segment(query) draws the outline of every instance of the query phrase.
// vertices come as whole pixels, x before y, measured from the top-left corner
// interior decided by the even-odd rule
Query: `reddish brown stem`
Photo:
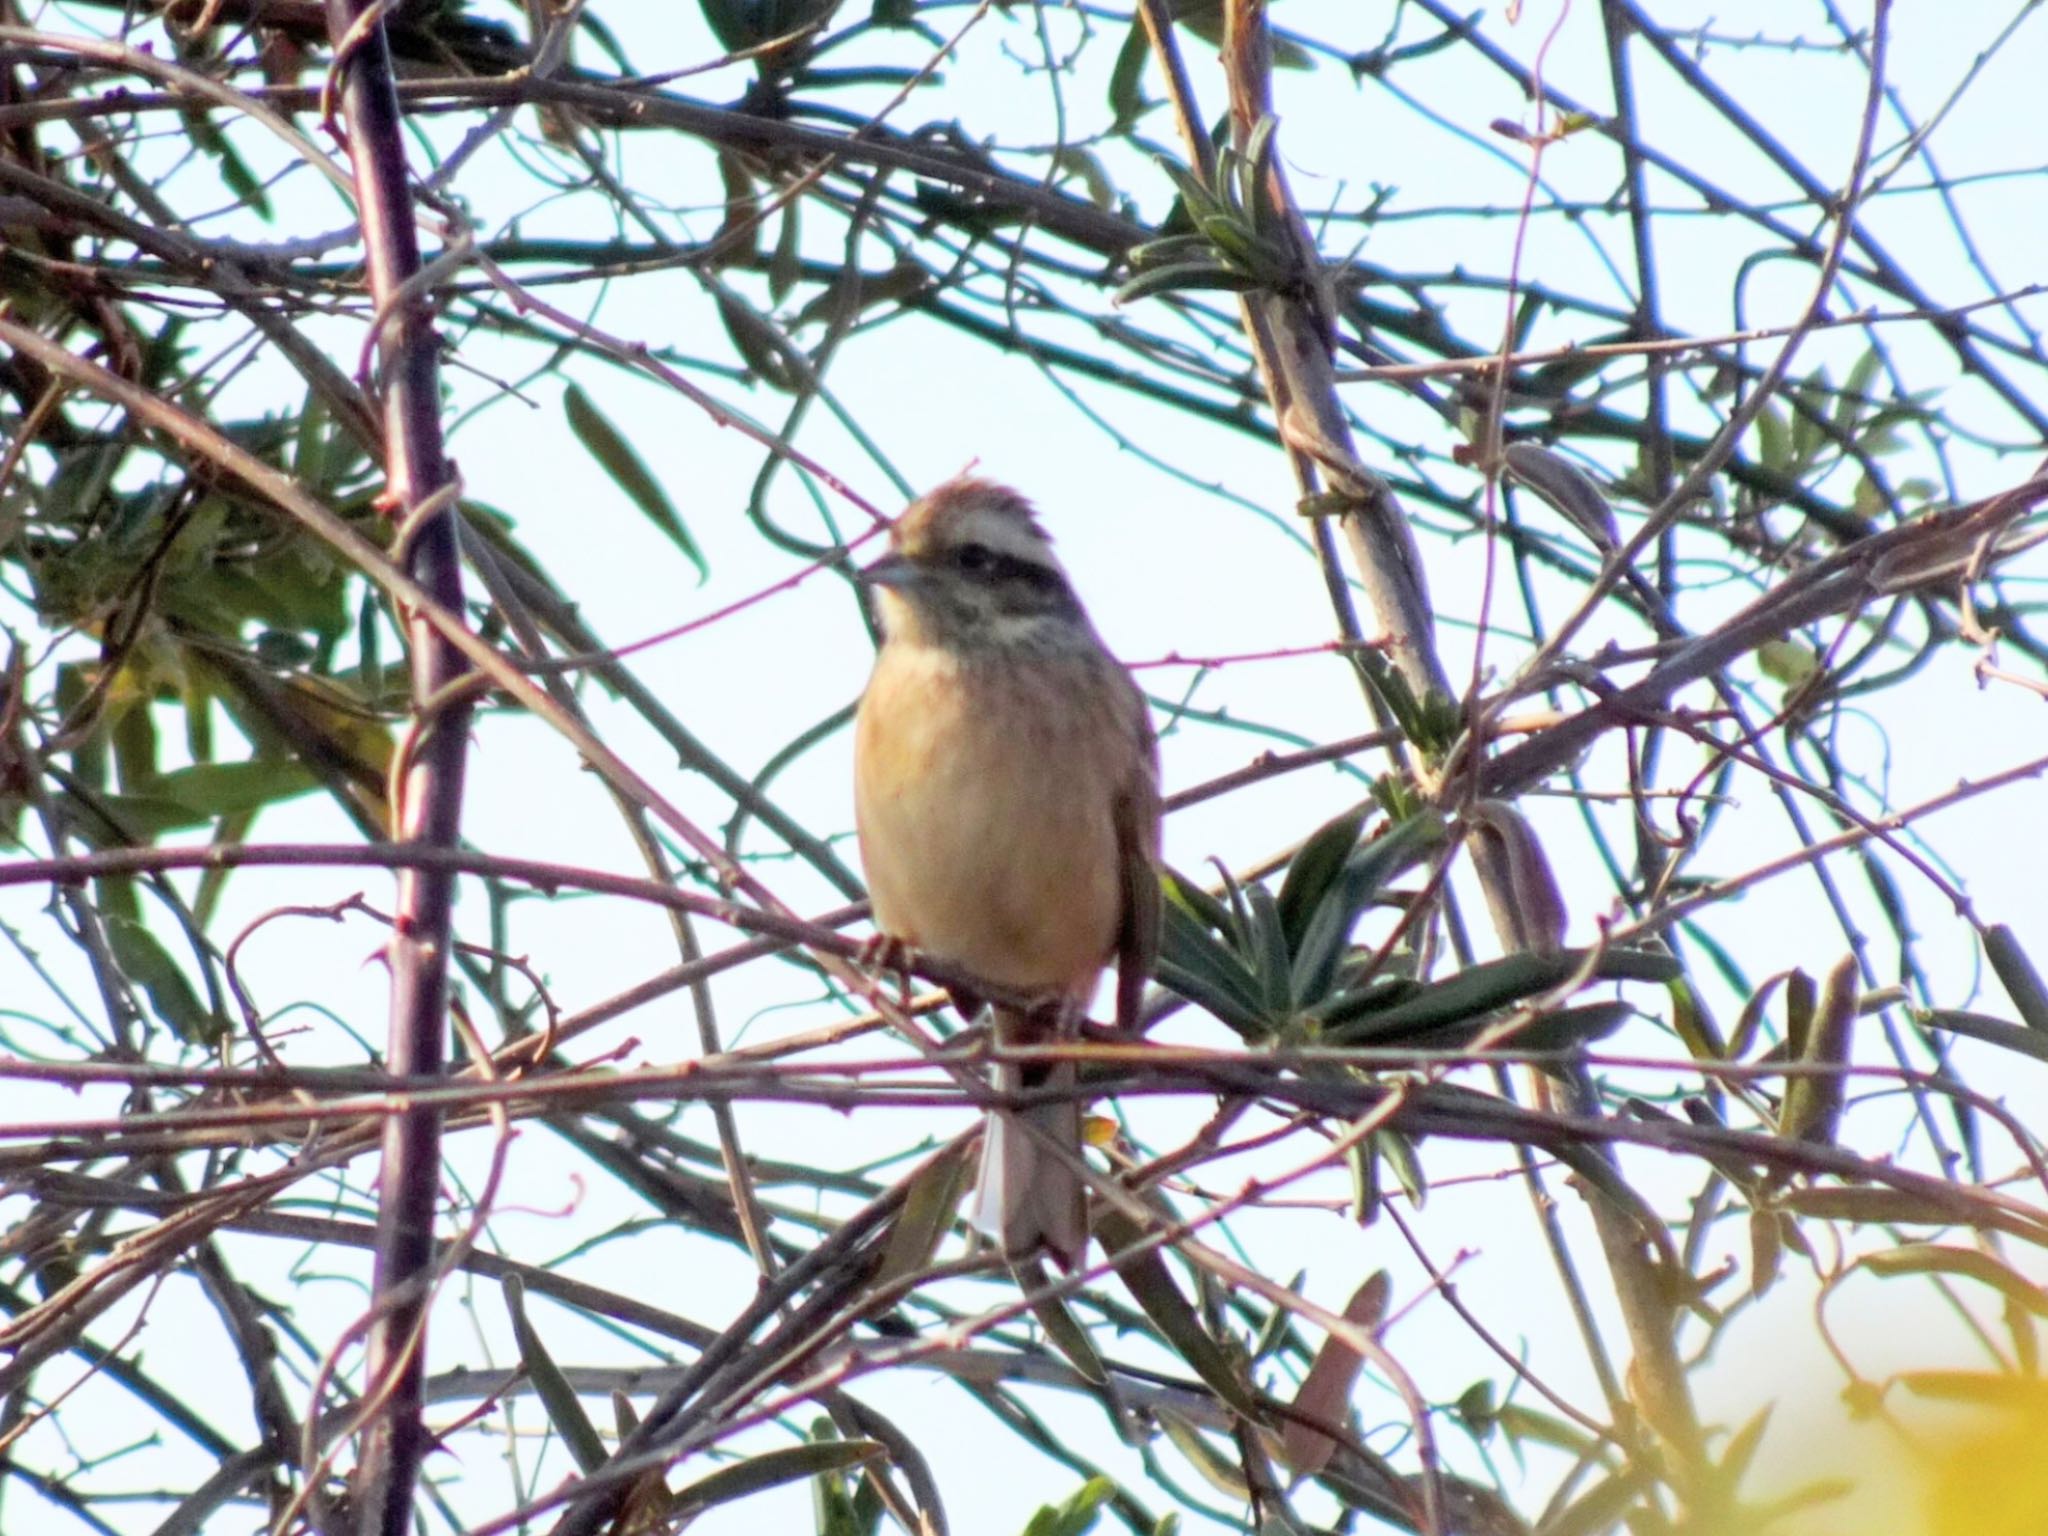
[[[411,285],[421,268],[398,105],[382,21],[368,0],[329,0],[326,17],[336,51],[340,106],[356,186],[375,321],[372,340],[379,376],[391,508],[400,518],[399,551],[407,571],[445,611],[462,612],[462,586],[451,469],[445,454],[439,417],[437,344],[427,295]],[[424,1107],[387,1120],[383,1136],[369,1364],[370,1394],[385,1403],[364,1445],[356,1492],[357,1528],[366,1536],[397,1536],[409,1529],[417,1473],[428,1442],[421,1415],[425,1328],[434,1262],[434,1220],[439,1181],[440,1116]],[[396,784],[394,837],[400,844],[452,849],[458,842],[470,706],[460,682],[468,665],[448,639],[419,616],[408,616],[414,735]],[[433,1076],[443,1069],[453,875],[445,869],[409,865],[398,872],[395,924],[388,952],[392,980],[387,1066],[402,1077]]]

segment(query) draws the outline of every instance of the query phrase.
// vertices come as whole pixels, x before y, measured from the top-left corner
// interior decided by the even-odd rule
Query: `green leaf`
[[[1955,1205],[1942,1203],[1909,1192],[1877,1186],[1793,1186],[1773,1196],[1773,1205],[1793,1214],[1817,1219],[1895,1225],[1951,1226],[1960,1219]]]
[[[294,478],[317,494],[328,489],[325,477],[328,464],[328,428],[330,416],[324,399],[317,390],[309,387],[296,427],[291,471]]]
[[[882,1491],[882,1480],[872,1471],[863,1473],[857,1485],[852,1504],[854,1520],[852,1536],[876,1536],[882,1526],[886,1511]]]
[[[1418,699],[1407,679],[1397,667],[1370,648],[1349,652],[1357,669],[1363,674],[1406,737],[1427,751],[1425,742],[1431,731],[1422,700]]]
[[[384,677],[381,655],[382,637],[382,607],[374,584],[366,583],[357,618],[358,679],[361,695],[374,708],[383,695]]]
[[[1383,1200],[1379,1170],[1380,1160],[1375,1150],[1369,1145],[1353,1141],[1345,1150],[1346,1169],[1351,1181],[1352,1191],[1348,1215],[1357,1226],[1366,1227],[1376,1222]]]
[[[1516,1402],[1501,1404],[1491,1419],[1511,1441],[1532,1443],[1560,1450],[1572,1456],[1591,1459],[1600,1443],[1572,1422]]]
[[[1755,1209],[1749,1213],[1748,1224],[1751,1275],[1750,1292],[1752,1298],[1761,1300],[1773,1286],[1780,1272],[1783,1247],[1783,1237],[1788,1219],[1775,1210]]]
[[[191,765],[160,776],[149,787],[149,796],[185,806],[203,821],[249,813],[321,788],[320,778],[302,763],[286,759]]]
[[[1916,1396],[1935,1401],[1954,1402],[2037,1413],[2041,1399],[2041,1384],[2033,1379],[2001,1373],[1960,1370],[1910,1370],[1900,1372],[1891,1378]]]
[[[1554,1009],[1539,1015],[1503,1042],[1504,1046],[1527,1051],[1566,1051],[1609,1036],[1638,1014],[1630,1003],[1611,1000]]]
[[[1267,1017],[1279,1025],[1293,1014],[1292,971],[1284,927],[1275,898],[1263,884],[1253,884],[1244,891],[1248,912],[1248,936],[1252,944],[1253,968],[1261,987],[1261,1002]]]
[[[90,807],[74,807],[80,833],[97,844],[147,845],[165,833],[202,827],[212,818],[178,801],[149,794],[98,795]]]
[[[1327,996],[1345,946],[1360,916],[1376,901],[1386,886],[1441,842],[1446,831],[1441,814],[1429,809],[1396,823],[1377,838],[1357,849],[1346,859],[1337,877],[1329,881],[1306,923],[1293,958],[1293,992],[1302,1008],[1318,1008],[1330,1000]]]
[[[1843,1105],[1851,1029],[1860,1003],[1859,972],[1854,954],[1845,954],[1824,977],[1805,1035],[1798,1061],[1821,1071],[1788,1075],[1779,1117],[1782,1134],[1823,1145],[1831,1144]]]
[[[769,293],[778,306],[796,286],[802,271],[801,226],[800,209],[804,206],[801,198],[791,200],[783,206],[779,223],[777,240],[768,271]]]
[[[1822,367],[1795,388],[1790,398],[1793,457],[1796,464],[1802,469],[1811,464],[1825,445],[1826,439],[1822,426],[1833,391],[1826,369]]]
[[[143,923],[125,917],[107,916],[103,922],[112,956],[124,975],[143,990],[153,1010],[181,1041],[211,1048],[217,1045],[231,1033],[228,1024],[202,1004],[187,977],[153,933]]]
[[[1772,639],[1758,646],[1756,654],[1760,670],[1769,678],[1791,689],[1808,681],[1819,668],[1818,658],[1809,646],[1789,639]]]
[[[1119,306],[1156,294],[1181,291],[1254,291],[1262,286],[1259,280],[1210,261],[1185,263],[1150,269],[1135,276],[1116,291],[1112,301]]]
[[[1254,1341],[1250,1353],[1252,1360],[1255,1364],[1271,1357],[1282,1344],[1298,1338],[1292,1325],[1294,1315],[1287,1306],[1276,1304],[1271,1307]],[[1286,1288],[1292,1295],[1301,1296],[1308,1274],[1307,1269],[1298,1269]]]
[[[780,392],[793,395],[805,392],[807,382],[801,369],[791,361],[787,339],[772,321],[735,296],[723,292],[718,295],[716,306],[719,319],[749,372]]]
[[[224,183],[237,199],[267,223],[272,221],[273,211],[265,188],[205,110],[191,109],[182,113],[189,138],[194,146],[214,160]]]
[[[1233,211],[1197,216],[1197,228],[1233,271],[1252,272],[1260,265],[1260,252],[1255,235],[1242,216]]]
[[[1704,1000],[1688,978],[1680,975],[1666,984],[1672,1000],[1671,1020],[1673,1029],[1694,1059],[1714,1061],[1726,1059],[1726,1046],[1720,1037]]]
[[[1728,1059],[1738,1061],[1747,1055],[1757,1036],[1770,1000],[1778,988],[1789,980],[1792,973],[1786,970],[1769,977],[1754,990],[1738,1018],[1729,1042]]]
[[[2042,1039],[2038,1032],[2028,1027],[1985,1015],[1954,1010],[1913,1010],[1913,1019],[1924,1028],[1944,1030],[2048,1061],[2048,1040]]]
[[[507,1274],[502,1281],[501,1289],[521,1356],[523,1368],[553,1426],[581,1470],[588,1475],[608,1460],[606,1448],[575,1392],[533,1328],[525,1310],[523,1280],[516,1274]]]
[[[1085,1379],[1099,1386],[1108,1383],[1109,1374],[1089,1335],[1053,1288],[1053,1282],[1042,1261],[1032,1259],[1015,1263],[1013,1272],[1034,1316],[1045,1331],[1048,1339]]]
[[[1278,117],[1268,113],[1259,119],[1236,158],[1235,171],[1236,201],[1255,235],[1259,233],[1267,200],[1264,187],[1273,160],[1275,136],[1279,123]]]
[[[2048,1296],[2032,1281],[1990,1255],[1978,1250],[1932,1244],[1907,1244],[1891,1249],[1863,1254],[1855,1263],[1884,1278],[1906,1275],[1941,1274],[1976,1280],[1998,1291],[2006,1301],[2037,1317],[2048,1317]]]
[[[674,1492],[667,1516],[679,1527],[681,1522],[705,1509],[791,1482],[855,1468],[885,1457],[886,1448],[872,1440],[859,1439],[806,1443],[772,1450],[722,1468]]]
[[[1116,1485],[1110,1478],[1098,1476],[1090,1479],[1060,1505],[1042,1505],[1025,1527],[1025,1536],[1083,1536],[1097,1525],[1101,1509],[1116,1493]]]
[[[1419,1209],[1426,1204],[1428,1185],[1426,1172],[1412,1140],[1403,1133],[1391,1129],[1383,1128],[1373,1133],[1370,1143],[1374,1155],[1392,1169],[1410,1204]]]
[[[1551,957],[1522,952],[1471,967],[1426,987],[1393,1006],[1355,1015],[1346,1008],[1337,1009],[1335,1018],[1326,1018],[1325,1038],[1332,1044],[1378,1045],[1410,1040],[1429,1031],[1475,1019],[1569,980],[1585,962],[1585,951],[1565,951]],[[1610,950],[1601,956],[1595,978],[1666,982],[1679,972],[1678,960],[1668,954],[1644,950]],[[1611,1005],[1599,1004],[1585,1022],[1589,1025],[1599,1022],[1597,1010]]]
[[[1134,269],[1179,262],[1202,261],[1210,259],[1209,243],[1201,236],[1193,234],[1169,235],[1130,247],[1125,253],[1125,262]]]
[[[888,1244],[873,1283],[878,1290],[927,1267],[951,1224],[970,1174],[971,1161],[964,1147],[934,1157],[911,1175],[903,1206],[891,1230]]]
[[[1994,923],[1983,931],[1983,941],[1987,957],[2024,1023],[2034,1030],[2048,1031],[2048,992],[2031,960],[2007,925]]]
[[[1498,1407],[1498,1395],[1492,1381],[1482,1377],[1471,1385],[1451,1403],[1450,1412],[1457,1421],[1483,1442],[1493,1435]]]
[[[1618,524],[1607,498],[1590,476],[1559,454],[1534,442],[1517,442],[1503,449],[1504,466],[1521,482],[1570,521],[1603,553],[1614,550],[1619,542]]]
[[[1358,845],[1370,806],[1363,803],[1336,817],[1308,837],[1290,861],[1278,897],[1278,906],[1290,952],[1299,945],[1313,912],[1343,869],[1345,862]]]
[[[836,1470],[818,1474],[811,1480],[818,1536],[864,1536],[862,1519],[855,1506],[855,1500],[848,1492],[844,1475]],[[839,1438],[837,1429],[830,1417],[821,1417],[813,1423],[811,1438],[815,1444],[835,1443]]]
[[[1097,1219],[1097,1230],[1113,1267],[1134,1299],[1159,1330],[1163,1339],[1221,1399],[1256,1424],[1265,1418],[1243,1375],[1220,1344],[1205,1330],[1197,1313],[1176,1284],[1162,1254],[1152,1245],[1131,1253],[1147,1240],[1146,1230],[1119,1209],[1106,1208]]]
[[[1152,106],[1143,92],[1142,77],[1151,52],[1148,35],[1142,23],[1134,17],[1114,63],[1108,87],[1108,103],[1112,113],[1111,134],[1120,134],[1132,127]]]
[[[1174,185],[1184,206],[1187,221],[1192,227],[1204,216],[1225,212],[1225,206],[1194,171],[1163,156],[1156,156],[1156,162]]]
[[[681,517],[640,456],[578,386],[571,383],[564,393],[565,413],[572,431],[614,482],[697,569],[700,584],[709,577],[708,566]]]
[[[1593,1483],[1543,1524],[1543,1536],[1588,1536],[1618,1527],[1643,1493],[1648,1474],[1630,1464],[1624,1471]]]
[[[1153,1410],[1160,1428],[1171,1443],[1206,1482],[1230,1499],[1243,1502],[1252,1496],[1239,1462],[1218,1452],[1198,1426],[1170,1408],[1160,1406]]]
[[[1840,435],[1854,441],[1856,420],[1876,403],[1871,391],[1882,366],[1882,356],[1874,346],[1865,349],[1853,366],[1835,402],[1832,424]]]
[[[1233,919],[1229,910],[1222,901],[1184,875],[1168,867],[1162,875],[1162,893],[1167,900],[1180,906],[1191,919],[1208,930],[1226,934],[1231,931]]]
[[[1162,884],[1168,898],[1162,902],[1160,950],[1154,966],[1154,979],[1209,1012],[1249,1042],[1268,1039],[1274,1030],[1262,1010],[1258,982],[1236,953],[1204,926],[1180,897],[1180,877],[1169,873]]]
[[[1796,1060],[1805,1054],[1809,1027],[1812,1023],[1817,995],[1817,984],[1803,969],[1795,968],[1786,976],[1786,1004],[1784,1041],[1790,1057]]]
[[[1089,201],[1095,206],[1106,211],[1114,211],[1118,202],[1117,190],[1098,157],[1089,151],[1069,146],[1054,151],[1053,162],[1058,170],[1079,180],[1086,190]]]
[[[1793,470],[1790,432],[1783,413],[1774,403],[1766,403],[1754,419],[1758,442],[1758,460],[1763,468],[1777,473],[1789,475]]]
[[[158,777],[159,736],[146,697],[133,699],[126,707],[115,706],[119,713],[112,713],[109,737],[112,746],[117,783],[126,791],[146,792]],[[116,685],[136,677],[136,670],[130,668]]]

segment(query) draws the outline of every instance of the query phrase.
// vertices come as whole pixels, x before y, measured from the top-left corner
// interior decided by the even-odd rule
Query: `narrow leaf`
[[[2025,1024],[2034,1030],[2048,1031],[2048,993],[2037,970],[2007,925],[1994,924],[1985,929],[1983,939],[1987,957]]]
[[[1440,842],[1446,830],[1442,818],[1432,810],[1407,817],[1350,855],[1336,878],[1329,881],[1304,926],[1294,957],[1294,995],[1299,1005],[1308,1009],[1324,1003],[1343,950],[1360,916],[1379,899],[1384,887]]]
[[[1223,291],[1246,292],[1258,289],[1262,284],[1256,279],[1212,262],[1192,262],[1147,270],[1135,276],[1113,294],[1113,302],[1120,306],[1157,294],[1179,291]]]
[[[524,1306],[523,1282],[516,1273],[505,1276],[501,1288],[526,1373],[550,1421],[581,1470],[588,1475],[607,1460],[606,1448],[575,1392],[531,1324]]]
[[[1267,1017],[1278,1025],[1291,1018],[1294,1008],[1291,968],[1284,925],[1274,896],[1263,884],[1253,884],[1244,891],[1248,912],[1249,937],[1252,941],[1254,966],[1261,988],[1261,1002]]]
[[[1013,1272],[1047,1338],[1086,1380],[1099,1386],[1109,1381],[1107,1368],[1089,1336],[1060,1296],[1051,1291],[1052,1280],[1043,1263],[1035,1259],[1014,1264]]]
[[[181,1041],[211,1048],[229,1035],[229,1026],[201,1002],[183,971],[152,932],[139,921],[111,915],[104,919],[104,929],[113,958],[125,976],[144,991],[153,1010]]]
[[[1345,1419],[1354,1387],[1366,1357],[1334,1334],[1326,1337],[1293,1400],[1292,1407],[1307,1419],[1340,1425]],[[1336,1451],[1339,1442],[1299,1419],[1289,1419],[1283,1428],[1281,1458],[1299,1474],[1310,1477],[1321,1471]],[[1385,1314],[1391,1286],[1387,1273],[1381,1270],[1368,1277],[1353,1294],[1344,1311],[1343,1317],[1366,1334],[1375,1333]]]
[[[968,1147],[954,1147],[927,1162],[911,1175],[903,1207],[891,1231],[888,1244],[874,1282],[879,1289],[928,1267],[951,1224],[970,1174],[971,1161]]]
[[[1913,1017],[1923,1027],[1942,1030],[1979,1040],[2048,1062],[2048,1041],[2036,1030],[2008,1021],[1970,1012],[1953,1010],[1914,1010]]]
[[[1209,1484],[1227,1497],[1242,1502],[1250,1497],[1250,1487],[1239,1464],[1219,1453],[1201,1429],[1168,1408],[1159,1407],[1152,1410],[1168,1440]]]
[[[791,1482],[855,1468],[884,1457],[887,1449],[873,1440],[856,1439],[808,1443],[775,1449],[722,1468],[674,1492],[669,1517],[679,1522],[705,1509]]]
[[[1142,86],[1143,71],[1150,56],[1149,38],[1141,22],[1134,18],[1114,63],[1108,87],[1108,102],[1112,115],[1111,132],[1121,132],[1130,128],[1150,107]]]
[[[564,392],[564,408],[571,430],[619,488],[680,551],[697,570],[700,583],[708,577],[708,565],[675,508],[643,460],[613,424],[595,406],[579,385],[570,385]]]
[[[1098,1217],[1097,1230],[1112,1264],[1135,1301],[1159,1329],[1164,1340],[1221,1399],[1256,1424],[1265,1418],[1241,1373],[1217,1341],[1204,1328],[1197,1313],[1176,1284],[1164,1258],[1155,1247],[1127,1253],[1146,1239],[1144,1229],[1120,1211],[1109,1207]]]
[[[305,765],[291,760],[258,760],[230,763],[202,763],[178,769],[158,777],[150,787],[151,795],[186,806],[204,820],[247,813],[319,789],[320,779]]]
[[[1795,1215],[1828,1220],[1897,1225],[1951,1226],[1961,1219],[1954,1208],[1908,1192],[1875,1186],[1791,1187],[1776,1194],[1772,1204]]]
[[[1806,1033],[1801,1064],[1822,1070],[1788,1077],[1780,1122],[1784,1134],[1823,1145],[1832,1144],[1844,1100],[1851,1028],[1857,1013],[1860,994],[1857,960],[1852,953],[1844,955],[1830,970],[1822,984]]]
[[[1937,1273],[1972,1279],[1996,1289],[2007,1301],[2038,1317],[2048,1317],[2048,1296],[2031,1281],[1992,1256],[1977,1250],[1934,1244],[1907,1244],[1894,1249],[1875,1251],[1861,1256],[1855,1263],[1882,1277]]]
[[[1290,951],[1297,947],[1314,910],[1344,867],[1345,861],[1358,846],[1369,807],[1363,803],[1339,815],[1312,833],[1290,860],[1277,900]]]
[[[1110,1478],[1098,1476],[1090,1479],[1059,1505],[1042,1505],[1025,1528],[1026,1536],[1083,1536],[1097,1525],[1101,1509],[1116,1494],[1116,1484]]]
[[[1596,484],[1573,463],[1539,444],[1523,441],[1506,446],[1501,459],[1513,477],[1558,511],[1592,543],[1602,555],[1612,552],[1620,543],[1618,528],[1611,506]]]

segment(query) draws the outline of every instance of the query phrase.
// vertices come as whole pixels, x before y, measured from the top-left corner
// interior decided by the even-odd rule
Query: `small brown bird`
[[[857,716],[855,808],[876,926],[883,935],[1010,992],[1043,997],[1042,1007],[993,1009],[999,1045],[1038,1044],[1072,1035],[1106,965],[1118,964],[1117,1023],[1131,1030],[1158,939],[1159,792],[1156,745],[1142,694],[1096,634],[1028,503],[1014,491],[980,479],[956,478],[914,502],[892,528],[890,552],[866,569],[885,637]],[[1071,1268],[1087,1245],[1085,1189],[1075,1170],[1048,1148],[1081,1148],[1081,1109],[1070,1064],[1001,1068],[998,1087],[1070,1095],[993,1118],[986,1132],[976,1222],[1016,1258],[1043,1248]]]

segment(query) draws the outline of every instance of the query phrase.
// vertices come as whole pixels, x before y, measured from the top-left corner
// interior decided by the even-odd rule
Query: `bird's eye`
[[[994,569],[997,562],[995,553],[986,546],[978,544],[966,544],[957,551],[956,560],[961,571],[973,574],[984,574]]]

